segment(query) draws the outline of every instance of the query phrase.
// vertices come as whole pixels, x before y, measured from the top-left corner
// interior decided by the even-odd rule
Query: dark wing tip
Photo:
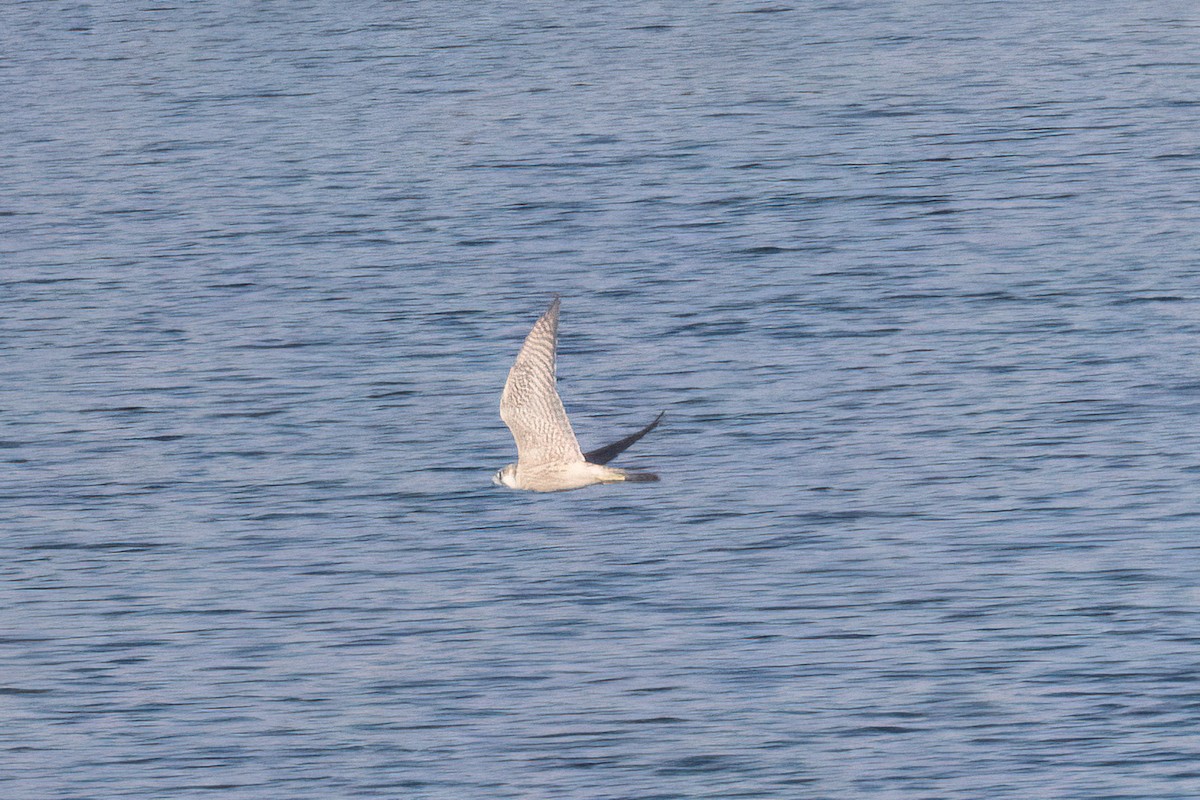
[[[648,425],[640,430],[613,443],[584,454],[585,461],[597,464],[606,464],[658,426],[665,415],[664,410]]]

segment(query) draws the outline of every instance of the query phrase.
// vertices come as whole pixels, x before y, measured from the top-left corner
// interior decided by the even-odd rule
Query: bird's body
[[[499,479],[502,484],[512,488],[543,492],[559,491],[579,488],[598,483],[619,482],[627,479],[625,471],[601,465],[593,464],[580,459],[579,461],[558,464],[538,465],[526,468],[522,468],[519,462],[509,471],[502,470]]]
[[[501,398],[499,414],[514,436],[518,451],[518,461],[497,471],[493,482],[513,488],[544,492],[574,489],[598,483],[658,481],[657,475],[638,473],[605,466],[607,462],[656,427],[662,415],[645,428],[609,446],[584,454],[580,448],[556,388],[555,366],[558,319],[560,301],[556,297],[550,307],[537,321],[528,335],[509,373]]]

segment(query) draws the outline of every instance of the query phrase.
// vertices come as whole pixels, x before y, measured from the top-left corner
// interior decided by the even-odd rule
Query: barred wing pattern
[[[500,416],[513,435],[517,446],[519,468],[527,469],[549,464],[565,464],[584,461],[583,456],[556,388],[556,345],[560,300],[556,297],[546,312],[539,318],[526,338],[506,381],[500,401]]]

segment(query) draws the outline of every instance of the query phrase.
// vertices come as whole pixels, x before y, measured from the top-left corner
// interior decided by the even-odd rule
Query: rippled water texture
[[[1200,270],[1200,12],[1191,3],[852,2],[835,3],[6,3],[0,28],[0,462],[0,795],[10,798],[570,798],[1152,799],[1200,797],[1200,500]],[[563,296],[560,386],[585,450],[619,437],[667,410],[663,425],[615,463],[661,473],[663,482],[538,496],[493,487],[489,476],[515,453],[497,414],[498,393],[521,338],[555,292]]]

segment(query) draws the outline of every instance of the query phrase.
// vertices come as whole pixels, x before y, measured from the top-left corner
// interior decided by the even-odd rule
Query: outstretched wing
[[[661,412],[650,424],[638,431],[618,441],[584,454],[584,459],[589,462],[602,465],[606,464],[639,440],[656,427],[664,416],[665,412]]]
[[[566,464],[584,460],[556,387],[555,367],[557,332],[560,300],[556,297],[548,309],[537,321],[528,335],[509,373],[500,401],[500,416],[512,433],[517,446],[519,467],[526,468],[555,463]]]

